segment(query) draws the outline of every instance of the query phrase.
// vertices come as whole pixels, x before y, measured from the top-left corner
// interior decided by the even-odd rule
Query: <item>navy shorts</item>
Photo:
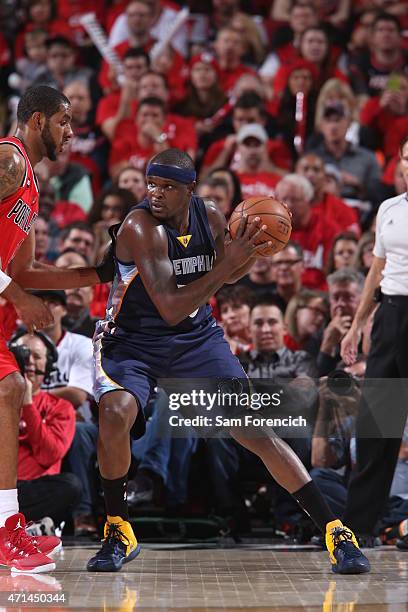
[[[127,390],[138,400],[140,407],[144,409],[159,379],[207,379],[213,381],[225,381],[235,379],[246,381],[247,377],[237,357],[233,355],[221,329],[212,318],[192,331],[171,335],[154,335],[141,332],[129,332],[115,327],[112,334],[104,322],[98,322],[94,338],[94,358],[95,370],[94,395],[97,403],[105,393],[117,390]]]

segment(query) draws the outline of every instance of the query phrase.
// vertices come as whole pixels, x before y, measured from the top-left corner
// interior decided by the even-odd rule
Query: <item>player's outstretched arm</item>
[[[33,289],[68,289],[94,285],[102,282],[106,282],[113,279],[113,260],[105,261],[101,266],[81,268],[58,268],[54,266],[41,263],[34,260],[35,247],[35,235],[33,227],[29,235],[20,247],[9,267],[10,275],[21,287]]]
[[[14,193],[18,190],[22,183],[25,175],[26,167],[26,163],[24,158],[18,151],[15,146],[4,143],[0,145],[0,202]]]
[[[173,266],[168,256],[168,243],[165,231],[153,218],[141,209],[130,214],[122,226],[118,236],[117,248],[118,258],[127,261],[132,258],[136,265],[146,290],[164,320],[171,326],[176,325],[187,317],[192,312],[207,302],[210,297],[223,285],[233,272],[243,266],[253,255],[256,249],[255,241],[259,236],[260,231],[257,223],[247,224],[243,222],[237,233],[237,238],[233,241],[228,254],[216,267],[199,279],[183,287],[177,287]]]

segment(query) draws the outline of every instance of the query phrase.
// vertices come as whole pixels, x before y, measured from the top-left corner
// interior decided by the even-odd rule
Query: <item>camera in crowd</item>
[[[360,382],[358,378],[341,369],[335,369],[327,375],[327,385],[329,390],[333,393],[339,396],[347,396],[351,394],[355,389],[359,387]]]
[[[15,342],[11,342],[9,346],[9,350],[14,356],[21,373],[24,376],[27,366],[29,362],[31,351],[26,345],[22,344],[18,344]]]

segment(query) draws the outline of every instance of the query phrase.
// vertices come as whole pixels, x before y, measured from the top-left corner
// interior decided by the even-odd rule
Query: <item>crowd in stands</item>
[[[31,84],[46,84],[59,89],[72,101],[72,146],[54,162],[45,159],[35,169],[41,187],[40,214],[35,225],[37,260],[61,266],[84,266],[98,261],[109,242],[109,226],[122,222],[130,208],[145,197],[144,169],[150,157],[172,146],[184,149],[195,161],[198,178],[196,194],[213,200],[227,217],[243,198],[274,196],[286,202],[292,214],[293,232],[288,246],[275,256],[256,258],[249,274],[212,298],[213,309],[231,346],[250,378],[304,382],[296,409],[310,416],[307,434],[295,439],[280,432],[303,460],[338,515],[347,494],[347,478],[355,461],[353,424],[358,404],[359,387],[355,381],[346,403],[328,384],[332,371],[343,369],[356,381],[363,379],[372,319],[365,330],[357,363],[346,369],[340,358],[340,343],[351,324],[372,259],[376,214],[382,200],[407,191],[400,169],[399,144],[408,133],[408,2],[402,0],[189,0],[9,0],[0,10],[0,137],[13,133],[17,100]],[[28,383],[20,427],[19,484],[20,504],[28,519],[37,520],[48,514],[58,524],[72,516],[76,535],[95,534],[101,505],[96,465],[97,408],[92,396],[92,338],[96,319],[103,318],[110,285],[99,285],[94,288],[40,292],[54,313],[54,324],[37,336],[22,335],[12,307],[0,298],[0,317],[14,345],[29,347],[25,365]],[[274,520],[281,530],[291,534],[302,517],[298,506],[269,477],[259,461],[229,439],[198,440],[187,431],[183,438],[166,438],[166,395],[159,389],[150,402],[146,436],[132,444],[133,463],[128,496],[132,512],[147,502],[174,516],[192,513],[197,504],[197,486],[192,499],[191,472],[206,473],[200,512],[232,518],[237,532],[248,530],[248,506],[243,479],[255,481],[254,497],[268,489]],[[408,437],[403,443],[383,530],[403,519],[408,495]],[[106,43],[116,56],[114,63],[96,47],[92,29],[84,26],[83,16],[91,12],[106,34]],[[168,40],[168,35],[185,6],[190,14]]]

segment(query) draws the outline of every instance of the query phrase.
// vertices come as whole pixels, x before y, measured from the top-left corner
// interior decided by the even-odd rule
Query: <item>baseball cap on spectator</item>
[[[66,294],[64,290],[53,290],[34,290],[29,292],[33,295],[45,299],[53,299],[60,302],[62,305],[67,306],[67,299]]]
[[[268,135],[266,131],[262,125],[255,123],[251,123],[245,125],[241,127],[237,135],[237,143],[243,143],[246,139],[251,137],[256,139],[263,143],[268,142]]]
[[[323,119],[337,118],[339,119],[349,116],[342,102],[328,102],[325,106],[323,112]]]
[[[189,66],[190,72],[195,64],[200,63],[207,64],[211,65],[216,72],[219,73],[219,66],[215,58],[212,54],[207,52],[203,52],[203,53],[193,56],[190,61]]]

